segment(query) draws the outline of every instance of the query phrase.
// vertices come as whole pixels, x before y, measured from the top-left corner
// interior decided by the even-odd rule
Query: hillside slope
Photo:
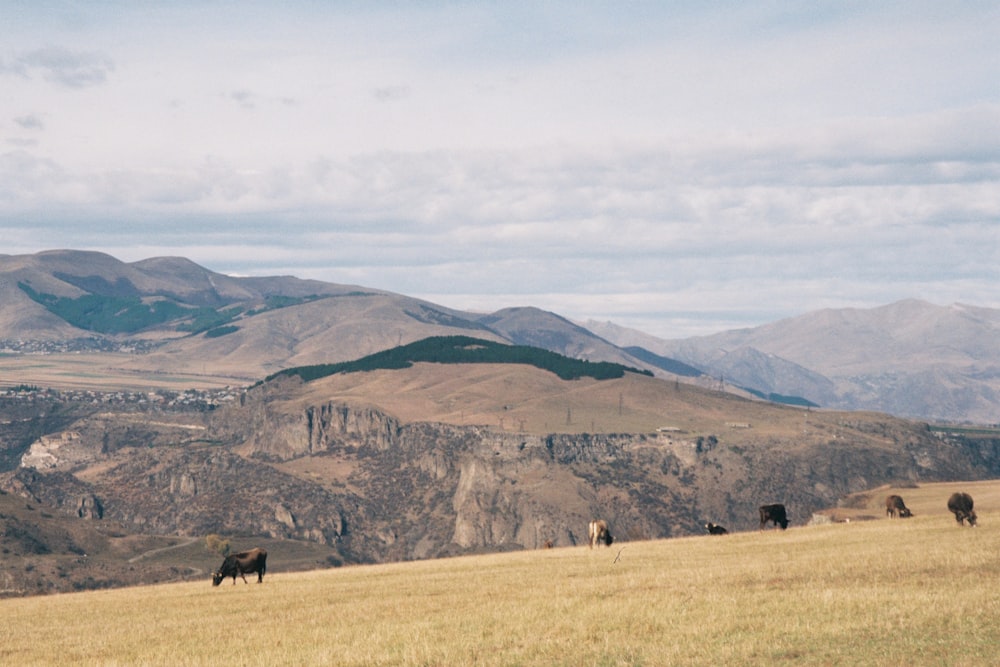
[[[759,503],[786,502],[794,526],[846,494],[882,484],[1000,476],[1000,439],[988,434],[980,438],[945,435],[924,425],[877,414],[816,411],[771,404],[633,373],[614,379],[562,380],[553,373],[525,364],[415,364],[407,369],[334,374],[308,383],[296,377],[278,377],[204,409],[145,398],[122,405],[87,398],[70,406],[51,395],[44,412],[66,418],[29,430],[17,419],[30,395],[7,402],[11,415],[0,428],[0,442],[13,449],[6,458],[15,466],[0,475],[0,489],[32,499],[55,511],[77,514],[85,497],[108,518],[138,532],[179,535],[251,535],[313,542],[331,547],[344,562],[376,562],[582,543],[589,520],[597,515],[610,520],[623,540],[700,534],[705,520],[725,524],[733,530],[755,529]]]
[[[236,376],[250,382],[288,367],[347,361],[433,336],[470,335],[499,342],[534,345],[573,357],[646,368],[646,364],[604,340],[554,314],[532,308],[504,310],[494,314],[467,313],[403,295],[356,286],[332,284],[284,276],[252,278],[226,276],[205,269],[183,258],[161,257],[126,264],[102,253],[61,250],[26,256],[0,256],[0,341],[27,351],[88,353],[140,349],[143,353],[95,365],[113,381],[113,368],[129,376],[154,373],[164,378],[197,375],[225,386]],[[41,378],[19,377],[10,381],[45,384]],[[33,345],[31,341],[48,341],[48,345]]]
[[[938,306],[914,299],[871,309],[827,309],[762,326],[681,340],[659,341],[608,326],[601,328],[603,336],[622,346],[637,338],[654,351],[689,363],[729,382],[783,394],[803,396],[825,407],[852,410],[875,410],[917,418],[996,423],[1000,414],[1000,316],[999,310],[962,305]]]
[[[0,358],[3,384],[88,385],[166,386],[196,381],[200,387],[247,384],[287,367],[346,361],[432,336],[471,335],[501,342],[538,346],[571,357],[619,363],[702,386],[837,409],[882,411],[915,418],[996,423],[1000,408],[1000,310],[960,305],[943,307],[912,300],[872,309],[821,310],[760,327],[683,340],[661,340],[607,323],[579,326],[554,313],[529,307],[509,308],[486,314],[463,312],[406,296],[358,286],[329,284],[286,276],[243,278],[214,273],[183,258],[153,258],[127,264],[101,253],[60,250],[24,256],[0,256],[0,349],[14,353]],[[48,354],[36,364],[24,364],[18,353]],[[81,370],[60,374],[62,364]],[[75,356],[55,360],[61,352]]]
[[[553,665],[677,665],[705,667],[724,665],[827,666],[831,665],[984,666],[996,663],[996,588],[1000,531],[960,529],[942,509],[910,520],[826,525],[675,540],[615,543],[611,549],[563,548],[288,574],[284,564],[295,556],[280,544],[269,545],[268,572],[262,584],[210,586],[206,581],[37,599],[3,600],[5,651],[17,665],[49,665],[66,663],[89,664],[444,665],[549,667]],[[986,520],[995,523],[1000,504],[983,507]],[[184,566],[191,554],[180,551],[172,564]]]

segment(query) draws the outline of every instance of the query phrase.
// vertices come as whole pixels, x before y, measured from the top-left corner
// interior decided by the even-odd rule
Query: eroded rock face
[[[99,499],[94,494],[87,494],[80,497],[77,506],[77,517],[98,520],[103,518],[103,506]]]
[[[140,532],[183,535],[240,534],[309,540],[335,546],[347,562],[372,562],[421,558],[493,550],[584,544],[587,524],[593,518],[607,519],[618,542],[702,533],[705,519],[722,522],[733,530],[753,529],[759,503],[778,500],[787,505],[793,525],[804,524],[814,510],[829,506],[848,493],[899,479],[972,478],[1000,475],[995,452],[939,438],[897,421],[873,428],[843,423],[824,448],[803,449],[782,441],[752,446],[686,441],[675,434],[536,435],[435,423],[403,423],[375,409],[334,403],[297,404],[286,394],[261,392],[207,417],[93,413],[38,439],[24,452],[19,469],[0,475],[0,489],[90,520],[114,519]]]
[[[27,452],[21,457],[21,466],[42,470],[55,470],[61,467],[69,467],[80,454],[74,450],[73,445],[81,440],[79,434],[72,431],[67,431],[51,435],[43,436],[31,444]]]
[[[496,544],[513,543],[516,532],[517,516],[517,504],[510,491],[487,463],[476,457],[470,457],[462,464],[456,491],[453,497],[453,506],[456,513],[455,528],[452,539],[455,544],[465,548]]]
[[[306,425],[308,437],[308,454],[319,454],[349,444],[362,443],[379,451],[384,451],[395,445],[400,428],[398,421],[372,408],[356,408],[328,403],[318,407],[311,407],[306,410]]]
[[[213,430],[234,442],[240,442],[247,454],[275,461],[285,461],[305,456],[320,455],[350,447],[364,447],[382,451],[394,446],[398,439],[400,426],[397,420],[374,408],[352,407],[332,402],[315,405],[300,406],[287,401],[285,395],[274,392],[261,392],[248,395],[240,405],[225,409],[213,416]]]

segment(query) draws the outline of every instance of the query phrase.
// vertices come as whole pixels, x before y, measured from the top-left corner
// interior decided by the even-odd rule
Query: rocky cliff
[[[1,475],[0,488],[78,517],[115,520],[137,532],[195,537],[212,533],[306,540],[335,546],[346,563],[405,560],[485,551],[582,544],[590,518],[607,518],[618,541],[698,534],[709,519],[735,530],[756,528],[756,507],[763,502],[782,501],[788,506],[793,525],[804,523],[819,508],[831,506],[843,495],[889,482],[984,478],[1000,474],[1000,443],[993,439],[946,438],[922,425],[883,416],[813,413],[814,444],[756,433],[689,438],[682,433],[628,434],[519,433],[484,427],[424,422],[403,422],[371,405],[305,401],[294,385],[260,386],[230,405],[213,411],[172,413],[167,409],[92,410],[23,446],[18,467]]]

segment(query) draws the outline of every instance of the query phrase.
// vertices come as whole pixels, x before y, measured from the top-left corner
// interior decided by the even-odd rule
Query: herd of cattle
[[[948,510],[953,513],[958,523],[962,526],[967,521],[970,526],[976,527],[977,515],[973,509],[974,501],[968,493],[962,492],[955,492],[949,498],[947,504]],[[788,524],[787,513],[784,504],[763,504],[759,509],[760,528],[762,531],[769,522],[786,530]],[[889,518],[908,518],[913,516],[911,510],[907,508],[901,496],[893,494],[885,498],[886,513]],[[704,525],[708,533],[712,535],[724,535],[728,533],[727,529],[720,525],[709,522]]]
[[[976,526],[977,516],[973,509],[974,501],[968,493],[962,492],[955,492],[949,498],[947,504],[948,510],[953,513],[958,523],[963,526],[966,520],[972,528]],[[885,501],[886,513],[889,518],[908,518],[913,516],[912,512],[906,507],[902,498],[898,495],[888,495]]]
[[[262,583],[266,568],[267,552],[260,548],[254,548],[247,551],[226,556],[221,566],[213,573],[212,586],[218,586],[226,577],[232,577],[234,586],[238,575],[247,583],[246,575],[256,573],[258,577],[257,582]],[[962,526],[967,521],[970,526],[976,527],[977,516],[973,509],[974,503],[969,493],[957,492],[950,496],[947,503],[948,510],[953,513],[958,523]],[[779,503],[761,505],[759,509],[760,529],[764,529],[769,522],[783,530],[787,528],[789,522],[785,506]],[[588,527],[589,545],[591,549],[602,543],[609,546],[614,542],[606,520],[592,520]],[[908,518],[913,516],[900,496],[893,494],[885,498],[886,513],[889,518]],[[728,534],[727,528],[709,521],[704,526],[710,535],[723,535]]]
[[[970,526],[976,526],[977,516],[973,509],[974,501],[968,493],[956,492],[948,499],[947,506],[961,526],[967,520]],[[785,530],[789,523],[785,506],[779,503],[760,505],[759,510],[760,529],[764,530],[768,522]],[[603,542],[610,547],[612,538],[605,520],[594,520],[589,523],[589,543],[591,548]],[[907,508],[901,496],[893,494],[885,498],[886,513],[889,518],[908,518],[913,516],[911,510]],[[724,527],[709,521],[704,526],[710,535],[726,535],[729,531]]]
[[[970,526],[976,527],[977,515],[973,509],[974,505],[973,498],[966,492],[956,492],[951,495],[947,502],[947,508],[955,517],[957,522],[962,526],[966,520]],[[912,512],[906,507],[902,498],[897,495],[888,495],[885,501],[886,513],[889,518],[908,518],[913,516]]]

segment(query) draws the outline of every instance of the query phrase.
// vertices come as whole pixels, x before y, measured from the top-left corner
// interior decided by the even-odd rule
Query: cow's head
[[[904,508],[899,511],[899,514],[900,518],[908,518],[913,516],[911,511],[907,508]]]
[[[969,522],[970,526],[976,527],[977,523],[977,516],[974,511],[970,511],[967,518]]]
[[[213,586],[217,586],[221,584],[221,583],[225,577],[221,571],[217,571],[213,573],[212,582]]]

